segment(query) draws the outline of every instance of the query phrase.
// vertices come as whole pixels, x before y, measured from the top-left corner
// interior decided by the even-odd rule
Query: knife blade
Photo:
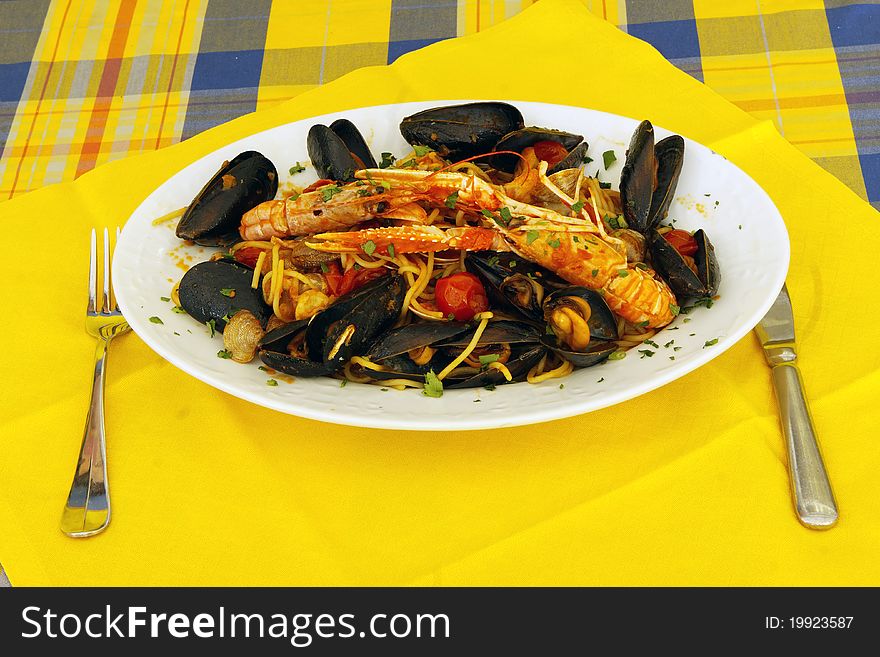
[[[781,292],[755,330],[770,368],[784,437],[786,442],[792,495],[797,516],[803,525],[812,529],[826,529],[835,525],[838,519],[838,511],[820,449],[807,402],[802,379],[797,363],[795,331],[791,302],[786,286],[783,285]]]

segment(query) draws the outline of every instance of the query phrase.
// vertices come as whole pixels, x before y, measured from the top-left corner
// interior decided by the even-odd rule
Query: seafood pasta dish
[[[517,107],[496,101],[426,109],[402,120],[399,130],[412,149],[406,154],[381,153],[378,162],[355,125],[345,119],[311,128],[305,145],[309,159],[290,168],[291,176],[312,166],[320,179],[303,189],[280,181],[276,166],[257,151],[247,151],[224,163],[186,209],[159,220],[181,217],[175,232],[182,239],[216,249],[210,259],[192,266],[170,292],[178,309],[223,337],[218,356],[245,363],[258,358],[265,370],[300,377],[331,376],[346,382],[417,389],[436,398],[446,389],[495,386],[512,382],[536,383],[564,377],[574,370],[625,357],[627,350],[647,342],[687,305],[711,304],[719,283],[719,268],[711,241],[702,229],[691,233],[665,224],[684,159],[684,140],[677,134],[655,142],[652,124],[643,120],[632,136],[617,188],[586,170],[615,161],[615,152],[591,153],[583,135],[526,125]]]

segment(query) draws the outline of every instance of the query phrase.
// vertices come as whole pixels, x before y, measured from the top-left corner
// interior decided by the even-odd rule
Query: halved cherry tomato
[[[324,274],[330,293],[334,296],[340,296],[352,291],[362,286],[368,282],[386,273],[385,268],[369,269],[364,268],[360,269],[353,267],[343,274],[341,273],[339,264],[336,260],[327,265],[327,270]]]
[[[537,159],[548,162],[548,168],[551,168],[563,160],[568,154],[566,148],[561,144],[554,141],[546,140],[537,142],[533,146]]]
[[[457,321],[470,321],[476,314],[486,311],[489,307],[487,296],[484,287],[476,275],[466,272],[460,272],[438,279],[435,288],[435,300],[440,311],[446,316],[453,315]]]
[[[259,255],[263,250],[256,247],[246,247],[237,250],[234,256],[235,260],[253,269],[256,267],[256,263],[259,257]]]
[[[684,230],[676,229],[664,233],[663,236],[669,243],[674,248],[682,255],[693,256],[696,252],[698,248],[696,241],[691,234]]]

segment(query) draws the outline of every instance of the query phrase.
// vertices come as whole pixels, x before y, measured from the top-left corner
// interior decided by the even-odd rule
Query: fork
[[[109,343],[115,337],[129,330],[129,326],[111,295],[112,286],[110,266],[111,250],[108,231],[105,227],[103,234],[103,296],[98,297],[96,231],[92,229],[90,239],[89,294],[85,325],[87,333],[97,339],[94,369],[90,401],[80,453],[69,495],[62,514],[61,530],[70,537],[88,537],[103,531],[110,522],[110,504],[106,464],[106,450],[104,420],[104,375]],[[120,230],[116,228],[117,242]]]

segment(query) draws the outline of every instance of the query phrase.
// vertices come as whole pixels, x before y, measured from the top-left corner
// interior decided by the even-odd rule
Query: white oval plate
[[[312,168],[291,177],[287,172],[296,162],[307,163],[306,134],[310,126],[346,116],[362,130],[375,155],[387,150],[399,156],[410,150],[398,131],[399,119],[425,108],[468,101],[435,101],[368,107],[306,119],[261,132],[224,147],[190,165],[160,186],[137,208],[125,226],[113,257],[114,285],[121,310],[138,336],[161,356],[194,377],[235,396],[286,413],[319,420],[363,427],[420,430],[455,430],[499,428],[546,421],[580,414],[631,399],[679,378],[715,358],[749,332],[765,314],[783,285],[789,262],[789,239],[781,216],[766,193],[742,171],[706,147],[686,139],[686,153],[676,197],[668,214],[678,228],[705,228],[715,246],[722,277],[718,300],[711,309],[699,308],[681,317],[653,339],[659,346],[652,357],[641,357],[634,349],[624,359],[581,370],[564,379],[533,385],[524,383],[500,386],[496,389],[447,390],[440,399],[426,397],[417,390],[397,391],[350,383],[342,390],[339,381],[330,378],[300,379],[272,387],[257,361],[246,366],[216,357],[223,342],[187,315],[171,313],[172,303],[163,301],[183,272],[179,263],[192,264],[210,257],[211,249],[185,245],[175,237],[172,224],[152,226],[153,219],[187,205],[224,160],[246,150],[259,150],[276,164],[281,180],[306,185],[316,178]],[[590,145],[587,172],[617,185],[629,141],[637,120],[582,108],[511,100],[521,110],[527,125],[539,125],[583,134]],[[602,153],[613,150],[617,160],[605,172]],[[672,133],[655,126],[657,140]],[[678,352],[662,346],[674,337]],[[150,322],[150,317],[160,317],[162,324]]]

